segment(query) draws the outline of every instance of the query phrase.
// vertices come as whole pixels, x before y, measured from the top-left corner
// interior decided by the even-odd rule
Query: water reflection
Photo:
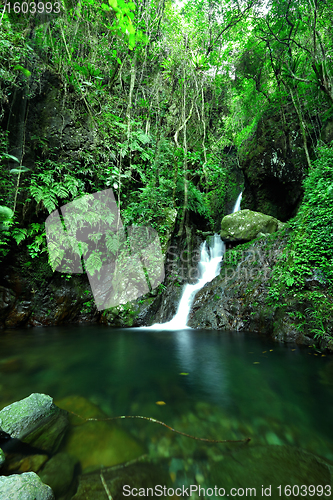
[[[182,372],[189,373],[189,382],[204,395],[209,395],[210,400],[216,403],[225,403],[228,398],[227,389],[228,385],[227,376],[227,370],[225,360],[225,354],[219,349],[217,349],[216,342],[205,342],[205,348],[202,350],[202,342],[200,342],[201,337],[198,332],[184,330],[176,333],[174,338],[175,346],[175,353]]]

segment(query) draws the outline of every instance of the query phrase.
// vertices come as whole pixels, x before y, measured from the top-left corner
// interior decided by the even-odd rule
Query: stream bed
[[[142,329],[114,329],[96,325],[92,326],[69,326],[3,331],[0,337],[0,409],[35,392],[47,394],[54,398],[56,404],[83,417],[109,418],[123,415],[148,417],[163,422],[172,428],[195,437],[213,440],[240,440],[251,437],[251,442],[227,443],[205,442],[178,434],[159,424],[142,419],[84,422],[73,415],[72,424],[75,431],[65,441],[61,448],[80,460],[80,470],[88,477],[96,471],[125,462],[136,463],[141,457],[158,464],[163,473],[151,480],[174,489],[194,486],[203,488],[201,492],[192,489],[191,498],[212,498],[233,495],[230,488],[236,488],[238,496],[246,496],[246,488],[257,488],[255,496],[319,498],[330,498],[331,473],[333,461],[333,359],[310,348],[288,344],[281,344],[247,333],[191,330],[161,331]],[[286,485],[304,486],[303,490],[284,491]],[[95,493],[93,497],[76,494],[74,498],[106,498]]]

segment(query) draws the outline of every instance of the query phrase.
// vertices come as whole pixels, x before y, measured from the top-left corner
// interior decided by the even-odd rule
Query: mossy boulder
[[[54,500],[55,497],[51,488],[43,483],[39,477],[33,472],[27,472],[29,473],[16,474],[9,476],[0,476],[0,498],[4,500],[10,499],[17,500]]]
[[[221,226],[221,230],[220,234],[222,239],[227,242],[243,242],[252,240],[263,234],[270,234],[278,230],[279,221],[273,217],[259,212],[255,212],[247,209],[245,209],[226,216],[222,219]]]
[[[53,454],[58,448],[68,426],[68,420],[67,413],[56,406],[50,396],[42,394],[35,393],[22,400],[14,403],[4,408],[0,412],[0,431],[8,434],[11,438],[15,438],[34,447]]]

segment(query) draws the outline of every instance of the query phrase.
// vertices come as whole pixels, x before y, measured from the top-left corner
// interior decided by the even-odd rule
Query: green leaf
[[[131,35],[135,35],[135,30],[132,25],[133,24],[128,24],[127,26],[127,30],[130,34]]]
[[[14,174],[18,174],[26,172],[31,170],[30,169],[26,167],[22,166],[18,168],[11,169],[9,173]]]
[[[117,59],[118,64],[122,64],[121,60],[118,58]]]
[[[102,3],[101,6],[104,11],[110,11],[110,7],[104,3]]]
[[[1,159],[11,159],[19,163],[19,159],[16,157],[12,155],[5,153],[3,155],[2,153]]]
[[[31,72],[22,66],[21,65],[17,65],[12,69],[14,70],[18,70],[22,72],[26,77],[30,77],[31,73]]]

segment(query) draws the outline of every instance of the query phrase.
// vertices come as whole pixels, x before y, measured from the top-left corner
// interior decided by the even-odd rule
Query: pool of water
[[[211,443],[183,436],[155,423],[140,419],[118,421],[117,426],[139,444],[150,459],[163,461],[170,483],[173,487],[195,484],[204,488],[219,486],[250,487],[252,478],[267,488],[275,481],[268,470],[276,470],[276,463],[281,465],[273,498],[282,498],[277,487],[297,480],[297,462],[314,459],[311,454],[318,456],[317,463],[333,461],[333,437],[332,432],[333,410],[333,359],[309,348],[277,343],[246,333],[190,330],[174,331],[159,331],[140,329],[113,329],[99,326],[68,326],[25,330],[3,331],[0,336],[0,408],[28,396],[34,392],[49,394],[56,401],[66,401],[67,410],[79,398],[108,417],[124,415],[146,416],[163,422],[174,429],[197,438],[216,440],[239,440],[250,437],[250,443]],[[88,440],[87,447],[96,450],[102,445],[99,439]],[[215,491],[201,496],[212,497],[222,496]],[[319,474],[316,482],[329,480]],[[88,472],[94,468],[92,464],[86,463]]]

